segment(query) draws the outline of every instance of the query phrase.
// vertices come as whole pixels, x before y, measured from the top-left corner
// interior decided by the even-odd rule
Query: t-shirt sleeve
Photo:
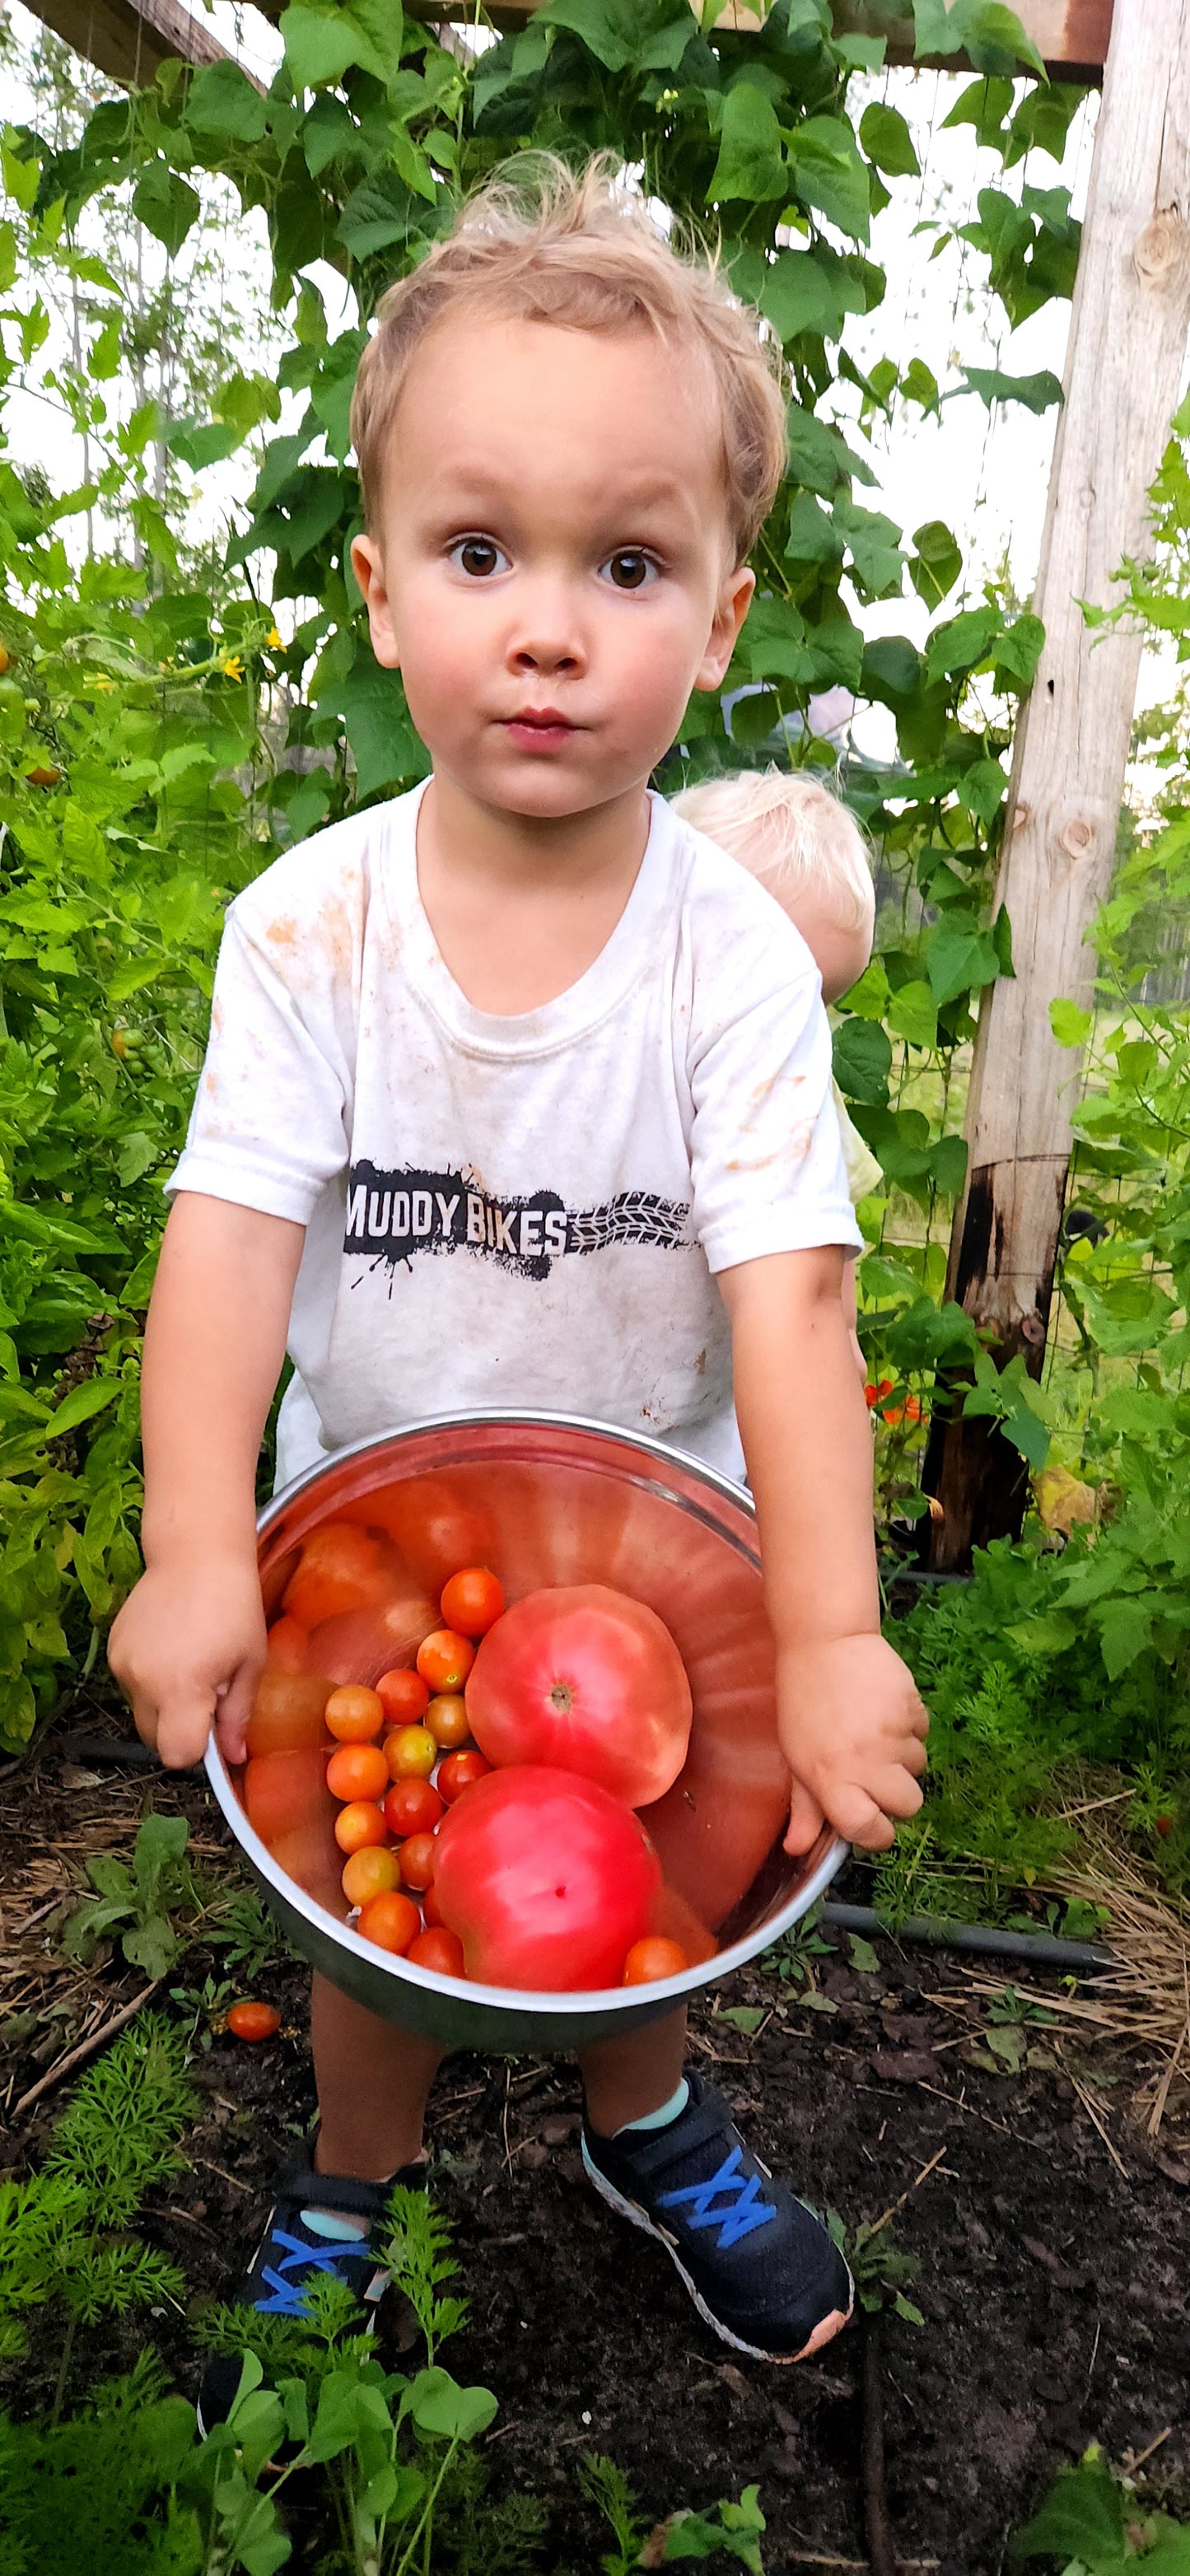
[[[687,1064],[694,1112],[691,1145],[694,1228],[713,1273],[770,1254],[835,1245],[858,1251],[864,1247],[851,1206],[838,1120],[831,1091],[831,1041],[816,968],[797,932],[769,905],[770,914],[736,921],[708,975],[695,974]]]
[[[348,1089],[350,1077],[331,996],[310,973],[308,948],[296,972],[288,948],[258,902],[255,916],[240,901],[228,916],[216,971],[209,1043],[182,1157],[165,1186],[169,1195],[185,1192],[203,1194],[305,1224],[327,1182],[345,1167],[348,1157]]]

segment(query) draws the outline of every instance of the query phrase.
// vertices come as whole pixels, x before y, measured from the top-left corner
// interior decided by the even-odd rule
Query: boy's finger
[[[841,1785],[832,1797],[830,1820],[840,1834],[853,1843],[869,1849],[883,1850],[891,1848],[895,1839],[895,1830],[889,1816],[865,1790],[854,1784]]]
[[[795,1779],[792,1784],[789,1825],[784,1840],[784,1848],[792,1856],[799,1856],[810,1849],[821,1830],[825,1820],[822,1806],[801,1781]]]
[[[912,1775],[907,1765],[896,1763],[876,1770],[868,1776],[867,1787],[873,1799],[886,1816],[906,1820],[917,1813],[922,1806],[924,1794],[918,1782]]]
[[[189,1769],[202,1760],[210,1730],[212,1715],[212,1693],[208,1690],[185,1697],[178,1695],[160,1714],[157,1732],[157,1751],[164,1768]]]
[[[260,1667],[256,1661],[240,1665],[226,1689],[217,1693],[216,1734],[220,1749],[227,1761],[237,1765],[245,1759],[245,1731],[252,1708]]]

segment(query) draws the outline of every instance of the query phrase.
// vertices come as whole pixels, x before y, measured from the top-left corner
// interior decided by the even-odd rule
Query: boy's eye
[[[450,549],[450,559],[469,576],[475,578],[489,577],[499,570],[508,568],[508,560],[494,542],[485,538],[474,536],[458,540]]]
[[[658,568],[652,558],[638,548],[623,548],[616,551],[600,569],[614,587],[628,591],[638,590],[658,579]]]

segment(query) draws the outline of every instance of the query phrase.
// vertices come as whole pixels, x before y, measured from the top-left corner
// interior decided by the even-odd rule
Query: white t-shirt
[[[307,1226],[288,1339],[296,1375],[281,1410],[279,1485],[346,1445],[428,1415],[492,1405],[571,1412],[668,1439],[735,1477],[744,1465],[732,1406],[729,1326],[713,1273],[759,1256],[829,1244],[859,1248],[831,1091],[830,1039],[811,952],[770,895],[655,796],[646,853],[621,919],[591,968],[561,996],[518,1017],[489,1016],[469,1004],[438,952],[418,891],[415,839],[420,790],[330,828],[276,862],[230,908],[217,969],[209,1047],[182,1159],[167,1186],[245,1205]]]

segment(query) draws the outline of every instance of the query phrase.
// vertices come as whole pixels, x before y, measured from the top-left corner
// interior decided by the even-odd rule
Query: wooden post
[[[1079,1076],[1078,1059],[1053,1041],[1047,1007],[1055,997],[1090,1002],[1096,965],[1085,934],[1110,885],[1142,642],[1124,630],[1096,636],[1085,626],[1079,602],[1109,605],[1121,559],[1145,552],[1148,501],[1178,395],[1190,310],[1190,22],[1184,0],[1116,0],[1071,322],[1064,409],[1059,419],[1035,604],[1047,638],[1017,733],[998,896],[1011,917],[1016,973],[984,994],[968,1099],[969,1177],[953,1230],[948,1287],[985,1334],[1001,1366],[1019,1351],[1033,1377],[1042,1369]],[[945,1513],[932,1530],[930,1562],[941,1570],[964,1562],[972,1546],[1019,1528],[1026,1490],[1023,1462],[985,1419],[937,1425],[925,1474]]]

